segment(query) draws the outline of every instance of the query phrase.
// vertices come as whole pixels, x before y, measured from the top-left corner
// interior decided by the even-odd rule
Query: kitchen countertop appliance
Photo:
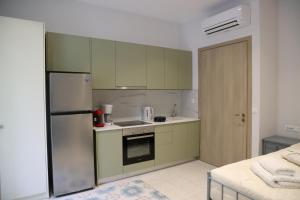
[[[112,113],[113,105],[108,104],[104,104],[103,103],[102,108],[104,112],[104,124],[107,125],[112,125],[113,123],[112,119],[111,118]]]
[[[147,126],[143,127],[135,127],[123,129],[123,166],[141,162],[153,160],[155,159],[155,137],[154,126]]]
[[[165,122],[166,121],[166,117],[164,116],[155,116],[154,118],[154,122]]]
[[[104,127],[105,123],[104,125],[104,111],[101,109],[95,109],[97,110],[93,111],[93,123],[94,127]]]
[[[50,72],[47,77],[48,81],[48,96],[50,113],[49,120],[49,124],[50,132],[48,131],[49,162],[50,184],[52,188],[54,196],[58,196],[66,194],[81,191],[95,187],[94,156],[93,128],[92,101],[91,75],[84,73],[60,73]]]
[[[154,111],[153,107],[152,107],[146,106],[148,107],[144,107],[143,110],[143,120],[146,121],[152,121],[154,116]]]

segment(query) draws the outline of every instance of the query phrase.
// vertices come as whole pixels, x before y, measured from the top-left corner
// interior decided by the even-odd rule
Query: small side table
[[[280,136],[275,135],[275,136],[268,137],[263,139],[262,141],[263,145],[263,152],[262,150],[263,155],[277,151],[281,149],[283,149],[292,145],[300,142],[300,140],[298,139],[286,137]]]

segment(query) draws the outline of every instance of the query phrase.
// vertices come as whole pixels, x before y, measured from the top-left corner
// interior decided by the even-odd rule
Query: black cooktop
[[[122,127],[133,126],[141,125],[152,124],[147,122],[136,120],[134,121],[129,121],[119,122],[115,122],[114,124]]]

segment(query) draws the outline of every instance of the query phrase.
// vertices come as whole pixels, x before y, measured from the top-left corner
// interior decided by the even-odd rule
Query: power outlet
[[[293,125],[285,125],[285,131],[290,132],[294,132],[299,133],[300,131],[299,126]]]

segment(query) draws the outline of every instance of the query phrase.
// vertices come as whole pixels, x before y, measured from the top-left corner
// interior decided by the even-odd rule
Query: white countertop
[[[105,131],[116,130],[120,130],[130,128],[140,127],[153,126],[165,125],[170,124],[179,123],[190,122],[197,121],[201,120],[197,118],[179,117],[173,117],[175,118],[169,117],[165,122],[161,122],[145,121],[151,124],[139,125],[135,126],[131,126],[123,127],[115,125],[111,125],[103,127],[94,127],[94,130],[97,132]]]

